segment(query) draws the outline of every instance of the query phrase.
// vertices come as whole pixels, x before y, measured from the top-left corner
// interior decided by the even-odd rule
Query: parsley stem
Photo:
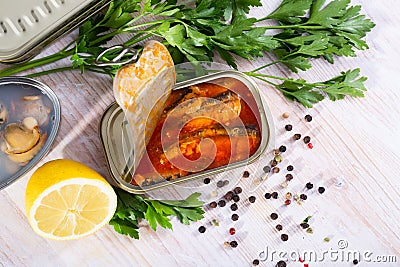
[[[274,61],[264,65],[253,70],[250,72],[256,72],[263,69],[276,64],[281,62],[281,60],[276,60],[278,61]]]
[[[57,61],[65,58],[72,55],[75,51],[75,49],[70,49],[65,51],[61,51],[55,54],[41,58],[34,60],[17,64],[14,65],[10,67],[0,70],[0,77],[10,76],[21,72],[30,69],[37,67],[46,65]]]
[[[252,71],[248,72],[243,72],[247,75],[254,77],[261,77],[275,79],[279,80],[283,80],[283,81],[287,80],[287,78],[276,76],[259,73],[256,73]]]
[[[44,71],[34,73],[26,75],[26,77],[30,78],[37,77],[43,75],[45,75],[53,73],[61,72],[69,70],[73,70],[74,68],[71,66],[66,66],[68,67],[64,67],[56,68]]]

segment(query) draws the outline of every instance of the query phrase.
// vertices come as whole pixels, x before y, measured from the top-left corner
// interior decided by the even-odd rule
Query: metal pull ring
[[[121,45],[117,45],[115,46],[109,47],[96,57],[95,61],[95,65],[98,66],[115,66],[124,65],[133,61],[136,61],[139,53],[134,49]],[[112,53],[118,53],[116,57],[111,60],[107,62],[105,62],[101,59],[107,54],[108,54]],[[125,56],[129,56],[131,57],[123,61],[119,61]]]

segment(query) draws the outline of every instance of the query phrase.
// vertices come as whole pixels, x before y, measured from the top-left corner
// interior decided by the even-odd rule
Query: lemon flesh
[[[80,163],[70,160],[61,159],[49,162],[38,168],[32,176],[28,183],[25,196],[25,205],[28,219],[31,226],[36,233],[43,237],[51,239],[60,240],[77,239],[92,234],[109,222],[115,211],[117,203],[117,198],[113,189],[102,176],[90,168]]]

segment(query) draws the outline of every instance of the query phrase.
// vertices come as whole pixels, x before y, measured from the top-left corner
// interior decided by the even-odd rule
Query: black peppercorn
[[[265,173],[269,173],[271,169],[271,167],[267,165],[268,166],[264,166],[263,169],[263,170]]]
[[[250,196],[249,198],[249,202],[252,203],[254,203],[256,201],[256,197],[254,196]]]
[[[264,195],[266,199],[270,199],[271,198],[271,194],[267,192],[268,193],[264,193],[266,194]]]
[[[198,230],[200,233],[204,233],[206,230],[207,229],[203,226],[200,226],[198,229]]]
[[[311,115],[307,115],[306,114],[305,119],[307,122],[311,122],[312,120],[312,116]]]
[[[286,267],[286,262],[282,260],[278,262],[276,266],[279,267]]]
[[[354,259],[353,262],[354,265],[356,265],[360,262],[356,259]]]
[[[238,245],[237,241],[232,241],[229,243],[232,248],[236,248]]]
[[[211,178],[206,178],[203,180],[204,184],[209,184],[211,180],[209,179]]]
[[[286,234],[282,234],[281,237],[282,242],[283,241],[287,241],[288,239],[288,235]]]
[[[277,199],[278,197],[278,193],[277,192],[273,192],[271,195],[272,198]]]
[[[242,192],[242,188],[241,187],[238,187],[234,188],[233,192],[236,194],[240,194]]]
[[[287,131],[291,131],[293,127],[291,127],[293,126],[289,124],[285,126],[285,128]]]
[[[275,228],[279,231],[281,231],[283,228],[283,226],[279,224],[278,225],[277,224]]]
[[[218,206],[223,207],[226,205],[226,201],[225,200],[221,200],[218,202]]]
[[[233,203],[230,207],[232,211],[236,211],[238,208],[237,204],[235,203]]]
[[[234,195],[232,198],[232,199],[234,202],[238,202],[240,199],[239,195]]]
[[[307,195],[303,194],[301,194],[300,197],[300,199],[305,200],[307,200]]]
[[[224,186],[224,182],[221,180],[217,182],[217,187],[220,188]]]
[[[278,218],[278,214],[276,213],[271,213],[270,217],[271,217],[272,220],[276,220]]]
[[[303,139],[304,143],[307,144],[310,142],[311,138],[309,136],[305,136]]]
[[[271,166],[272,167],[273,167],[277,166],[278,162],[275,160],[273,160],[270,162]]]
[[[296,134],[293,136],[294,140],[299,140],[301,138],[301,134]]]
[[[235,213],[233,214],[232,214],[231,218],[233,221],[237,221],[239,219],[239,215]]]
[[[322,194],[325,192],[325,188],[323,187],[319,187],[318,190],[319,193]]]
[[[247,171],[244,171],[243,176],[243,178],[248,178],[250,175],[251,174]]]
[[[232,200],[232,198],[234,195],[235,194],[231,191],[229,191],[225,194],[224,198],[228,201]]]
[[[287,168],[288,171],[293,171],[294,167],[292,165],[288,165]]]
[[[301,223],[300,226],[304,229],[305,229],[309,228],[309,224],[307,223]]]
[[[260,263],[258,259],[255,259],[255,261],[254,259],[252,263],[254,267],[255,266],[259,265],[259,263]]]
[[[279,151],[282,152],[282,153],[286,151],[286,146],[283,145],[279,147]]]
[[[286,178],[287,181],[291,181],[293,179],[293,175],[291,174],[286,174],[285,178]]]
[[[216,208],[217,207],[217,203],[214,201],[215,202],[212,202],[208,205],[212,208]]]
[[[313,188],[313,184],[310,182],[309,181],[306,185],[307,190],[308,189],[312,189]]]

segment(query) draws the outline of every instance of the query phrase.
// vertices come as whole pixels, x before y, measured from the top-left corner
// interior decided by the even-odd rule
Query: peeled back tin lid
[[[71,30],[85,19],[86,19],[110,2],[110,0],[20,0],[16,1],[8,0],[0,0],[0,62],[16,62],[28,59],[33,56],[39,53],[41,49],[61,35]]]
[[[57,134],[60,122],[60,107],[58,99],[52,90],[44,84],[35,80],[21,77],[8,77],[4,78],[0,78],[0,190],[8,186],[20,178],[38,163],[46,154],[49,150]]]

